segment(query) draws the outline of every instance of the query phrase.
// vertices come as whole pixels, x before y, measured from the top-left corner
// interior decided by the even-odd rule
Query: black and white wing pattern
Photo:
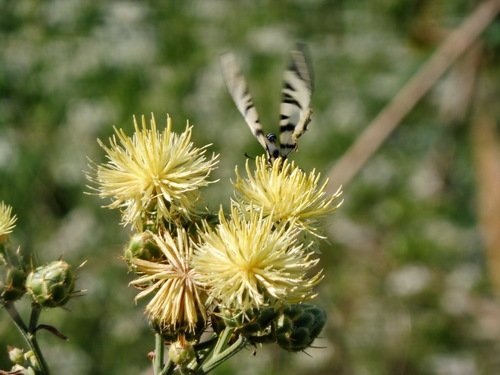
[[[296,49],[291,51],[291,56],[289,66],[285,72],[282,93],[282,99],[280,109],[280,148],[282,157],[286,157],[289,153],[297,148],[297,140],[306,130],[311,119],[312,111],[310,107],[312,92],[313,94],[313,75],[308,52],[306,46],[298,43]]]
[[[312,112],[310,108],[311,97],[313,90],[313,77],[305,44],[297,44],[297,48],[292,51],[289,66],[285,72],[282,93],[282,100],[280,108],[279,139],[280,146],[278,147],[277,137],[271,133],[265,135],[246,82],[240,71],[233,55],[228,53],[222,55],[221,60],[223,74],[229,91],[237,107],[256,138],[266,151],[269,161],[273,161],[279,157],[286,158],[289,153],[297,148],[297,139],[305,132],[310,121]]]
[[[240,71],[234,55],[228,53],[221,55],[221,65],[227,88],[240,113],[242,114],[252,133],[266,151],[269,158],[276,159],[279,155],[279,150],[276,144],[275,137],[265,135],[262,128],[257,111],[255,107],[246,81]]]

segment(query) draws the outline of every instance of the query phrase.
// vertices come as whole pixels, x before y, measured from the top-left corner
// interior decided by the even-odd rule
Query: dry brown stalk
[[[490,23],[494,20],[500,9],[500,0],[488,0],[481,3],[467,19],[444,40],[436,51],[420,69],[403,87],[386,107],[384,108],[333,167],[329,173],[330,185],[329,190],[333,193],[339,186],[348,184],[396,127],[447,70],[477,39]]]
[[[479,103],[476,109],[472,129],[472,141],[476,175],[478,200],[478,213],[481,233],[483,238],[492,286],[497,297],[500,297],[500,141],[496,129],[495,119],[488,109],[487,103]]]

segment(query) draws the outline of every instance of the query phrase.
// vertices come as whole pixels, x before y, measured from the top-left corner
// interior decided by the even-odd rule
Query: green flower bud
[[[36,357],[33,351],[29,351],[25,352],[22,349],[8,346],[8,352],[9,358],[14,365],[8,373],[9,374],[35,375],[35,369],[40,370]],[[0,371],[3,375],[4,372]],[[7,374],[7,372],[4,373]]]
[[[171,344],[169,350],[169,359],[174,363],[182,367],[187,366],[195,357],[195,351],[193,345],[189,342],[183,339],[184,340],[179,340]]]
[[[7,302],[13,302],[17,300],[23,296],[26,292],[25,284],[26,278],[26,273],[23,269],[14,267],[5,263],[3,264],[0,263],[0,303]]]
[[[24,355],[25,360],[31,364],[31,367],[38,369],[40,369],[37,358],[36,357],[33,351],[29,350],[31,351],[26,352]]]
[[[152,232],[144,232],[136,234],[132,237],[124,250],[124,257],[128,264],[132,267],[132,260],[135,258],[151,261],[156,261],[162,258],[163,255],[160,249],[153,240]]]
[[[69,264],[63,261],[54,261],[46,265],[39,267],[28,275],[26,282],[26,286],[35,303],[45,307],[55,307],[62,306],[68,302],[74,290],[75,282],[75,275]]]
[[[24,363],[24,350],[19,348],[8,346],[7,351],[8,349],[8,355],[11,362],[15,364],[19,364],[20,365]]]
[[[321,331],[326,321],[326,313],[318,307],[310,304],[294,304],[285,308],[277,320],[276,325],[276,337],[278,345],[282,348],[289,351],[300,351],[305,349],[310,346]]]
[[[25,286],[26,274],[19,249],[15,252],[11,250],[9,246],[4,246],[3,243],[0,247],[0,303],[11,302],[15,301],[22,297],[25,294],[26,290]]]

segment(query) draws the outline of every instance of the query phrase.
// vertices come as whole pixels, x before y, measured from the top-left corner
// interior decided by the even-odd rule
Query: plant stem
[[[27,337],[30,346],[36,358],[40,368],[42,374],[46,375],[50,374],[47,364],[39,346],[36,337],[36,330],[41,312],[41,306],[37,304],[32,304],[32,309],[29,326],[29,331]]]
[[[156,333],[155,334],[155,355],[153,361],[153,366],[154,374],[156,375],[160,375],[162,372],[164,365],[163,359],[164,355],[164,345],[163,340],[160,334]]]
[[[240,351],[246,345],[246,341],[240,334],[237,339],[237,340],[228,347],[226,347],[232,336],[234,329],[230,328],[226,328],[219,337],[219,339],[216,344],[214,350],[211,354],[211,358],[201,366],[200,374],[206,374],[212,370],[223,362],[231,357]]]
[[[41,307],[39,305],[33,304],[30,320],[29,329],[26,325],[19,314],[13,303],[5,303],[5,308],[14,323],[33,352],[38,362],[38,368],[35,370],[37,374],[44,375],[51,375],[36,338],[36,328],[41,311]]]
[[[28,331],[28,329],[24,322],[20,316],[17,310],[12,302],[7,302],[4,306],[9,315],[14,323],[21,333],[29,332]]]
[[[40,369],[41,374],[46,375],[50,375],[50,373],[47,365],[37,341],[35,334],[28,334],[28,340],[30,347],[35,355],[36,358]]]
[[[160,374],[161,375],[169,375],[173,374],[173,372],[175,368],[175,364],[173,362],[169,361],[166,365],[163,370]]]

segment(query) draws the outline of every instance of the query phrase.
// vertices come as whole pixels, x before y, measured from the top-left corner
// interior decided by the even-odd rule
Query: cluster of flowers
[[[318,219],[333,212],[340,204],[340,190],[330,197],[325,193],[326,182],[320,184],[320,175],[314,171],[306,173],[292,162],[280,158],[271,164],[264,156],[246,163],[246,177],[237,170],[233,184],[235,193],[230,202],[229,213],[225,213],[221,207],[217,214],[201,208],[200,189],[215,181],[208,180],[218,161],[218,155],[206,156],[207,146],[198,149],[191,141],[192,126],[187,125],[183,133],[177,134],[172,131],[172,121],[168,117],[166,129],[158,131],[153,115],[149,122],[142,116],[140,123],[135,119],[135,133],[129,138],[121,129],[117,129],[108,146],[99,141],[106,154],[107,162],[93,166],[89,176],[96,194],[112,201],[105,207],[121,209],[123,225],[130,225],[135,232],[125,249],[124,258],[137,277],[130,284],[140,290],[136,299],[151,296],[145,312],[154,329],[170,347],[169,360],[175,366],[192,371],[206,372],[245,345],[274,342],[290,351],[306,350],[321,331],[326,319],[324,311],[306,302],[316,296],[313,289],[323,278],[323,271],[318,268],[317,240],[323,238],[318,231]]]
[[[37,324],[42,308],[51,308],[63,306],[74,296],[80,293],[75,291],[75,272],[69,264],[62,260],[56,260],[44,265],[34,268],[31,262],[27,261],[22,255],[19,246],[15,251],[11,246],[9,238],[17,220],[16,216],[12,214],[12,208],[0,201],[0,306],[6,310],[25,338],[30,347],[28,351],[14,347],[8,347],[9,357],[14,365],[9,374],[23,374],[48,373],[45,362],[36,341],[36,334],[39,329],[45,329],[64,339],[55,327]],[[26,295],[30,297],[32,308],[29,325],[25,323],[17,311],[15,303]]]

